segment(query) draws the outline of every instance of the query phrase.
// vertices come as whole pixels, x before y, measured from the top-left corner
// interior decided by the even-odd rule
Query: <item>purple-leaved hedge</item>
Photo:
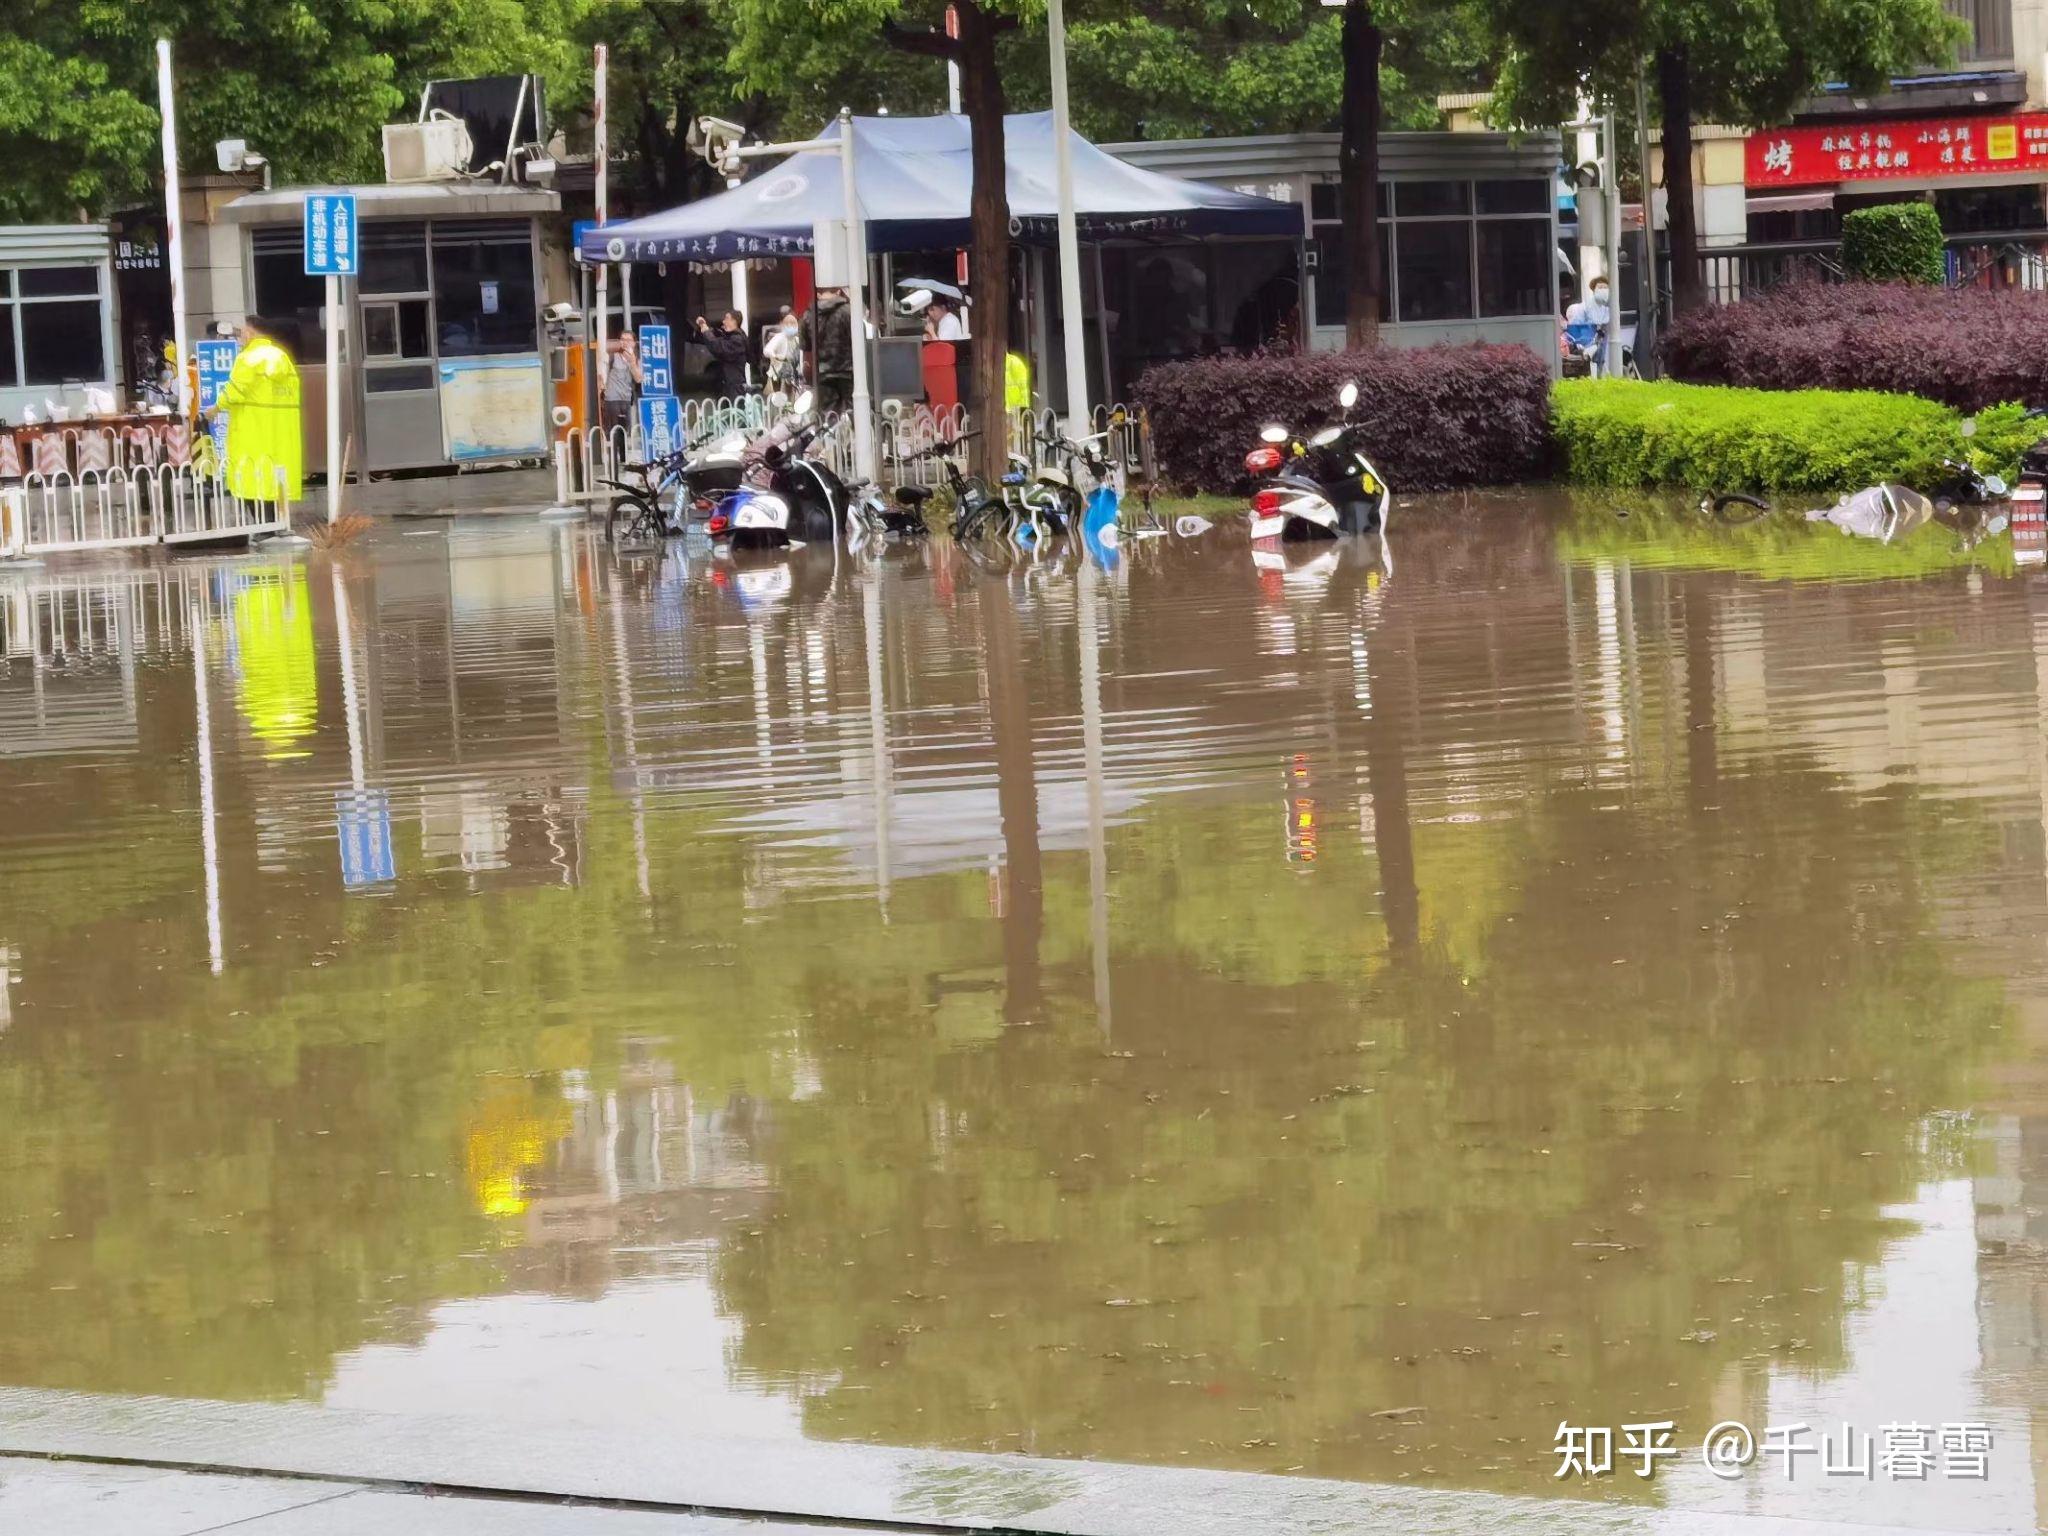
[[[1365,423],[1368,455],[1398,493],[1541,479],[1551,466],[1550,373],[1545,361],[1524,346],[1477,345],[1379,349],[1371,352],[1222,356],[1159,364],[1143,374],[1134,386],[1135,401],[1148,411],[1162,476],[1183,488],[1225,493],[1244,489],[1243,457],[1258,443],[1259,428],[1274,421],[1307,431],[1337,419],[1339,391],[1355,379],[1361,394],[1353,415]]]

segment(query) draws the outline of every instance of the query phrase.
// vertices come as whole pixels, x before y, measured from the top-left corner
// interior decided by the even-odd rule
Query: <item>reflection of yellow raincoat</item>
[[[218,402],[228,415],[227,467],[230,493],[244,500],[277,501],[279,469],[284,472],[286,500],[297,500],[301,494],[303,458],[300,379],[291,358],[274,340],[259,334],[240,351]]]
[[[1031,408],[1031,371],[1028,361],[1019,353],[1011,352],[1006,355],[1006,408],[1012,412],[1027,410]]]
[[[305,755],[300,745],[318,723],[318,687],[311,613],[305,570],[295,569],[284,575],[252,574],[240,578],[233,608],[239,703],[252,733],[264,744],[266,757],[276,759]]]

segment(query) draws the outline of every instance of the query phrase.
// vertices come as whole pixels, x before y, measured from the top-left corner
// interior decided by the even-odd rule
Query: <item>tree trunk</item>
[[[972,132],[972,186],[970,202],[971,359],[968,407],[980,436],[974,440],[971,461],[974,471],[994,485],[1007,466],[1006,359],[1010,346],[1010,213],[1007,198],[1005,140],[1006,94],[997,66],[995,20],[974,0],[957,0],[962,106]]]
[[[1697,309],[1704,302],[1693,173],[1691,123],[1691,86],[1687,53],[1683,47],[1661,49],[1655,58],[1662,114],[1662,144],[1671,267],[1671,299],[1674,316]]]
[[[1352,349],[1370,348],[1378,344],[1381,296],[1384,282],[1377,231],[1377,196],[1381,102],[1379,72],[1384,41],[1371,0],[1349,0],[1344,9],[1341,43],[1344,71],[1340,161],[1344,262],[1347,298],[1346,345]]]

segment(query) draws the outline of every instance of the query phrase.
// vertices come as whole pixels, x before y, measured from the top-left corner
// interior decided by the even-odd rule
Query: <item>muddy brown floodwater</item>
[[[1127,546],[1121,569],[990,574],[939,548],[836,571],[829,550],[725,569],[684,555],[618,559],[582,527],[507,521],[383,527],[348,552],[0,574],[0,1384],[460,1415],[520,1437],[560,1424],[1036,1453],[1989,1530],[2034,1530],[2048,1499],[2048,589],[1987,558],[1906,557],[1799,530],[1698,531],[1666,517],[1499,497],[1405,514],[1385,571],[1375,543],[1261,569],[1238,534]],[[1698,1439],[1717,1420],[1824,1427],[1983,1422],[1995,1438],[1984,1480],[1708,1475]],[[1652,1480],[1555,1481],[1563,1422],[1673,1421],[1682,1452]]]

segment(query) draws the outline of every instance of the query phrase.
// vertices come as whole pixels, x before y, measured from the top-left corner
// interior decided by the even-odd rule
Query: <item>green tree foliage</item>
[[[1854,210],[1843,218],[1841,250],[1844,266],[1851,275],[1874,281],[1905,281],[1926,284],[1942,284],[1946,275],[1945,243],[1939,217],[1933,206],[1925,202],[1901,202]]]
[[[239,136],[270,158],[281,180],[374,179],[379,171],[379,126],[406,114],[422,85],[434,77],[504,70],[567,73],[571,24],[588,0],[256,0],[80,0],[75,4],[32,3],[11,8],[10,35],[0,39],[0,150],[11,170],[0,182],[0,219],[64,221],[146,196],[160,179],[154,41],[171,38],[177,74],[181,151],[188,166],[208,166],[214,140]]]
[[[1498,85],[1498,108],[1506,119],[1526,123],[1554,123],[1574,119],[1582,92],[1615,102],[1629,99],[1638,68],[1648,66],[1660,107],[1672,254],[1674,307],[1682,313],[1702,301],[1692,170],[1692,124],[1701,121],[1760,126],[1782,121],[1796,103],[1830,81],[1845,81],[1859,90],[1874,90],[1899,71],[1950,60],[1967,26],[1948,14],[1940,0],[1744,0],[1734,5],[1705,0],[1592,0],[1576,5],[1530,5],[1518,0],[1475,0],[1508,49]]]
[[[1340,16],[1325,7],[1284,3],[1252,8],[1190,0],[1179,7],[1105,16],[1078,23],[1071,29],[1070,64],[1076,126],[1097,139],[1124,139],[1330,131],[1339,123],[1344,88]],[[1469,89],[1484,73],[1484,51],[1468,6],[1429,11],[1390,42],[1379,73],[1383,112],[1392,127],[1426,129],[1440,124],[1435,96],[1446,89]]]
[[[734,59],[751,89],[767,91],[814,72],[820,51],[845,58],[888,48],[913,57],[958,64],[962,105],[972,133],[970,272],[979,305],[975,317],[968,403],[980,428],[972,449],[976,471],[991,479],[1006,465],[1005,360],[1010,344],[1010,240],[1004,121],[1010,100],[998,50],[1003,38],[1018,31],[1027,11],[1035,11],[1029,0],[953,0],[951,36],[944,0],[744,0],[736,6]]]

